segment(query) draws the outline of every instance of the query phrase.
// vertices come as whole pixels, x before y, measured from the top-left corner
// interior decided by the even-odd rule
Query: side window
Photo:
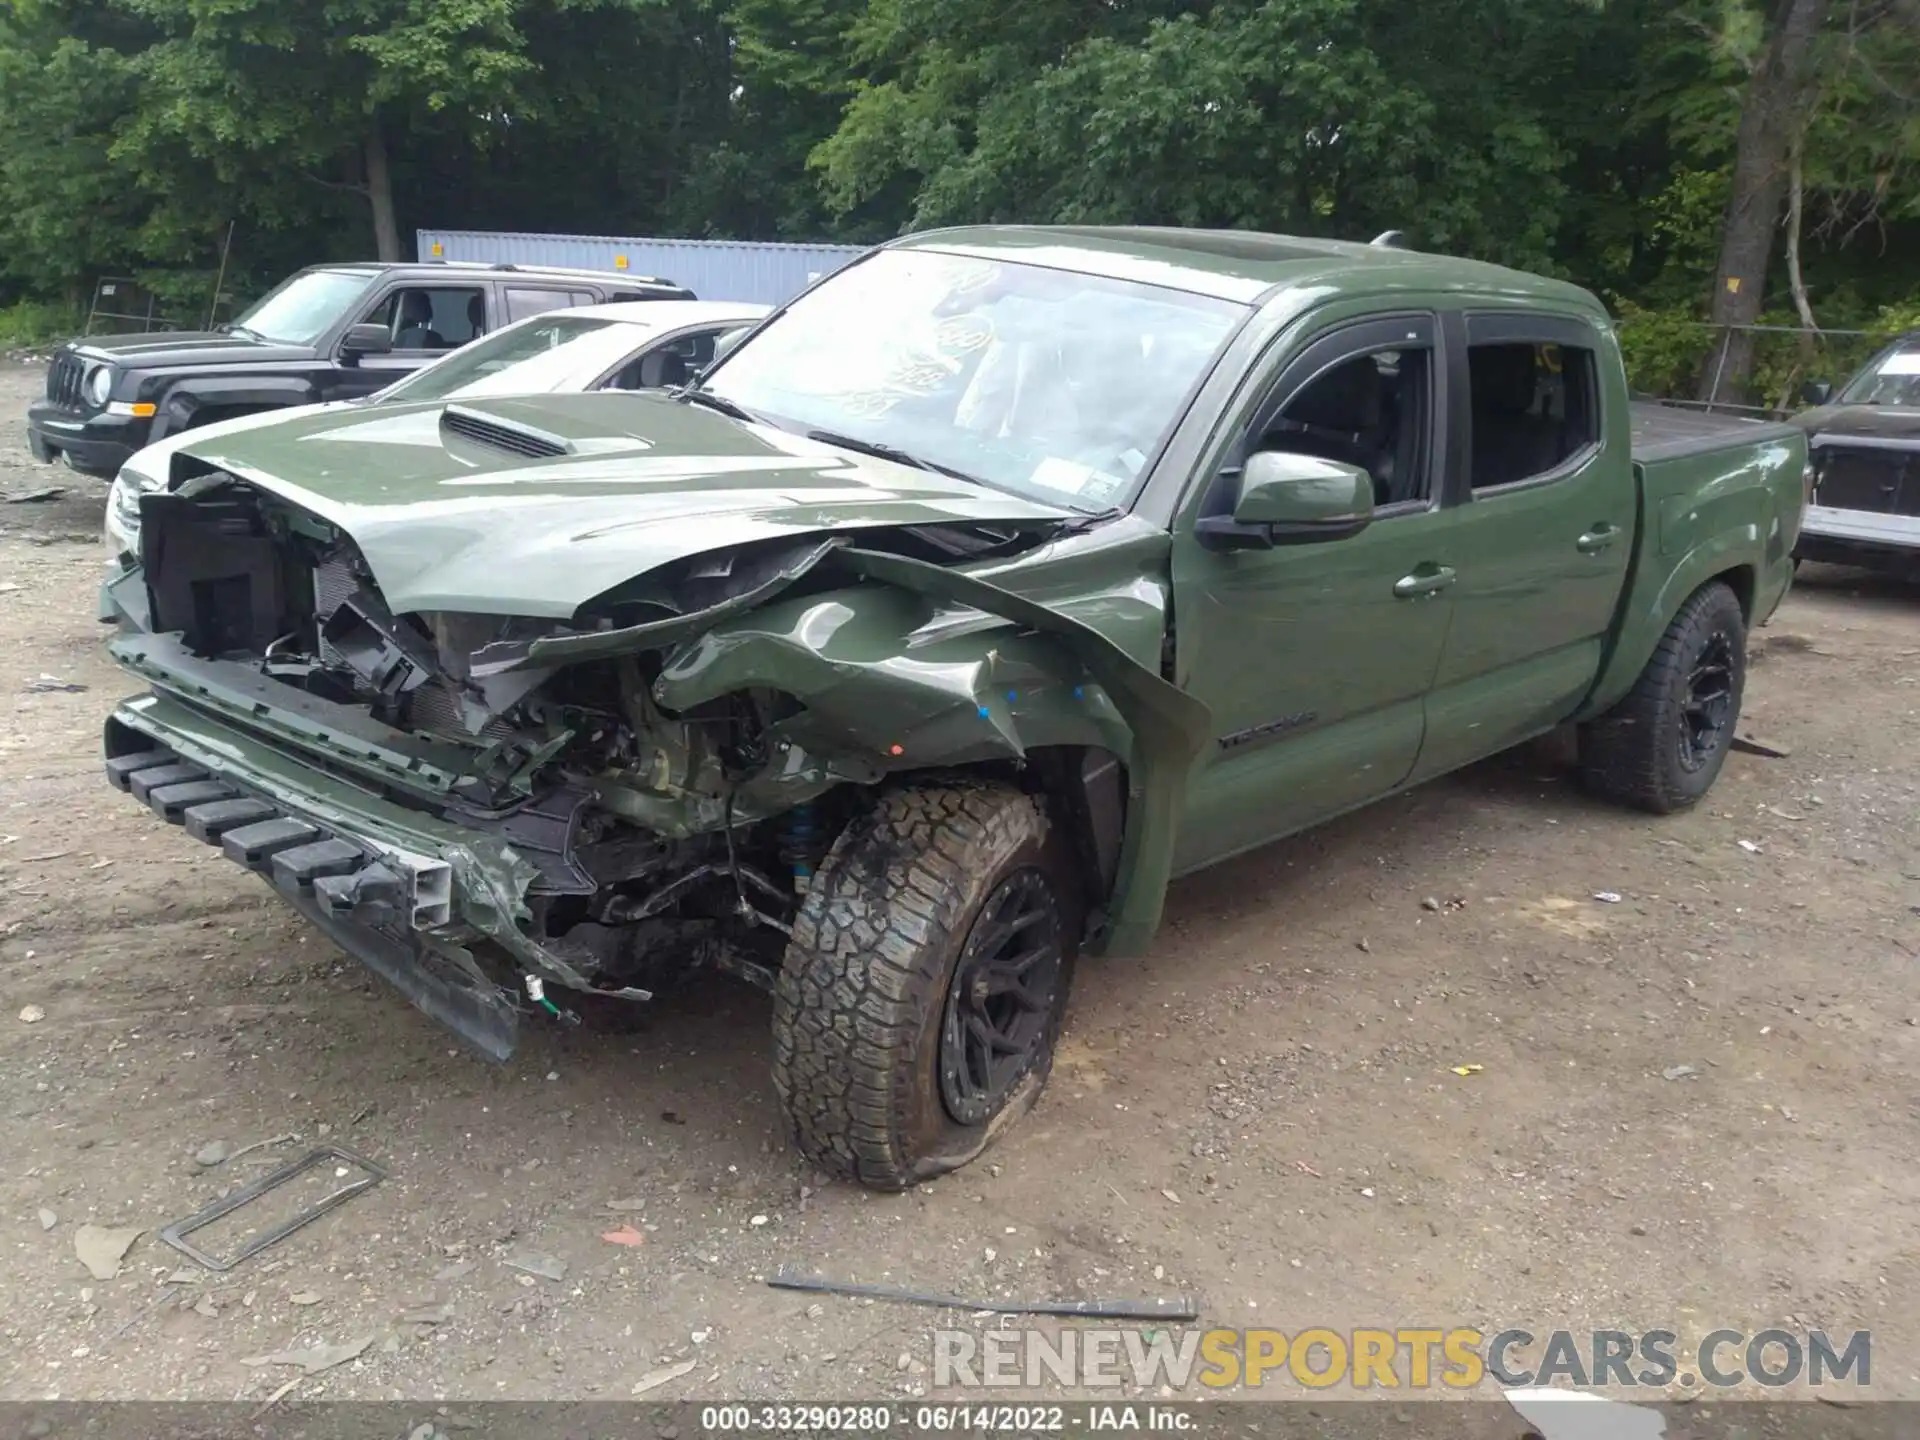
[[[626,390],[669,388],[689,383],[711,364],[716,354],[719,331],[703,331],[677,337],[654,346],[625,365],[605,382],[604,388]]]
[[[1469,344],[1468,359],[1471,411],[1471,483],[1476,492],[1524,482],[1552,473],[1599,442],[1596,357],[1590,349],[1565,343],[1514,339]]]
[[[362,321],[386,325],[396,351],[438,352],[456,348],[486,332],[485,299],[481,289],[448,287],[404,287],[388,294]]]
[[[1429,345],[1400,342],[1345,355],[1329,355],[1307,375],[1283,379],[1278,408],[1264,411],[1249,449],[1287,451],[1359,466],[1373,477],[1376,505],[1382,507],[1423,500],[1430,494],[1434,352]]]
[[[505,290],[506,316],[511,321],[518,321],[536,315],[570,307],[576,304],[589,302],[591,297],[575,297],[569,291],[510,287]]]

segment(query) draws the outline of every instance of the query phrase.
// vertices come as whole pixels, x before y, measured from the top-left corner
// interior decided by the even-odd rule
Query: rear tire
[[[969,1163],[1033,1104],[1046,1081],[1063,1016],[1082,921],[1074,868],[1041,803],[1008,785],[963,781],[895,792],[846,828],[821,866],[799,912],[777,985],[773,1020],[776,1086],[798,1148],[830,1174],[878,1189],[898,1190]]]
[[[1739,600],[1726,584],[1714,580],[1695,592],[1680,608],[1631,691],[1613,710],[1580,728],[1580,761],[1584,783],[1595,794],[1654,813],[1665,814],[1690,807],[1709,791],[1724,764],[1740,714],[1746,668],[1746,626]]]

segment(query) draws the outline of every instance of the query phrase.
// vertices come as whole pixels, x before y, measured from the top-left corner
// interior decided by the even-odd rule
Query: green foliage
[[[909,228],[980,220],[1234,226],[1356,238],[1397,227],[1422,245],[1566,275],[1615,302],[1636,385],[1686,390],[1713,342],[1703,321],[1725,218],[1743,97],[1768,44],[1774,9],[1766,0],[853,0],[0,0],[0,298],[80,304],[100,274],[139,274],[185,316],[203,313],[229,225],[236,237],[227,288],[246,295],[306,262],[371,255],[377,210],[404,236],[414,226],[873,241]],[[1806,207],[1802,250],[1810,303],[1825,326],[1881,326],[1920,286],[1920,0],[1835,0],[1799,134]],[[1762,344],[1759,388],[1775,386],[1807,358],[1793,339]],[[1786,284],[1775,279],[1768,305],[1785,310]]]
[[[31,301],[21,301],[0,308],[0,351],[25,349],[63,340],[78,333],[82,327],[82,316],[77,310],[62,303]]]

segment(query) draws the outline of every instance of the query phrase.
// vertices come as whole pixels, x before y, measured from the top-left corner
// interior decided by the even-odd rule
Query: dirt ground
[[[478,1062],[229,863],[105,785],[97,756],[102,717],[132,685],[107,663],[93,614],[104,484],[31,464],[22,419],[40,370],[0,366],[0,495],[64,485],[58,500],[0,506],[0,1247],[0,1398],[265,1398],[300,1372],[245,1358],[374,1337],[361,1357],[303,1381],[296,1398],[621,1398],[656,1366],[698,1362],[652,1398],[893,1397],[927,1393],[930,1328],[978,1317],[768,1290],[776,1267],[996,1296],[1202,1295],[1206,1324],[1672,1328],[1871,1327],[1877,1393],[1920,1397],[1920,703],[1920,593],[1812,566],[1755,651],[1749,726],[1792,749],[1785,760],[1736,754],[1704,809],[1660,822],[1583,799],[1550,745],[1507,757],[1177,885],[1153,956],[1082,966],[1057,1075],[1036,1111],[970,1171],[896,1198],[821,1183],[785,1146],[768,1076],[767,1002],[720,978],[617,1027],[539,1028],[509,1067]],[[322,1141],[344,1144],[391,1169],[388,1181],[231,1273],[162,1285],[182,1265],[156,1230]],[[142,1228],[116,1279],[93,1279],[75,1256],[77,1226]],[[197,1151],[296,1136],[203,1170]],[[559,1281],[511,1269],[528,1251],[565,1263]],[[43,673],[85,689],[33,691]]]

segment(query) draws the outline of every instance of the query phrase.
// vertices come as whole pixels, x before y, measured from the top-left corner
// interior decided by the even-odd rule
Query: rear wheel
[[[1580,728],[1580,758],[1584,782],[1596,793],[1658,814],[1688,808],[1706,794],[1721,770],[1739,718],[1746,666],[1746,629],[1741,605],[1729,586],[1715,580],[1694,593],[1675,616],[1631,692],[1607,714]]]
[[[1074,869],[1039,802],[1008,785],[965,782],[896,792],[847,828],[818,872],[796,922],[775,995],[775,1082],[798,1146],[832,1175],[893,1191],[968,1163],[1033,1104],[1046,1080],[1064,1012],[1081,920]]]

